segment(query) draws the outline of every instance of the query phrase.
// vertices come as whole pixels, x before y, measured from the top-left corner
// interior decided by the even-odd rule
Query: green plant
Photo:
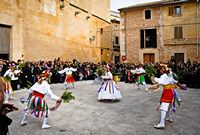
[[[25,63],[19,63],[18,66],[19,69],[22,70],[23,70],[24,66],[25,68]]]
[[[75,98],[72,94],[72,92],[65,91],[61,97],[62,100],[63,98],[64,103],[66,103],[73,99],[75,100]]]
[[[26,88],[29,89],[34,85],[29,81],[26,81]]]
[[[11,77],[7,75],[7,76],[4,77],[6,81],[11,82]]]
[[[96,69],[97,74],[100,76],[101,76],[105,73],[104,69],[100,67],[101,68]]]
[[[156,68],[155,70],[154,65],[150,64],[146,65],[145,65],[144,69],[146,70],[146,74],[148,78],[152,78],[150,77],[155,76],[156,72]]]
[[[122,75],[119,71],[118,73],[115,69],[113,70],[112,71],[112,75],[115,76],[121,77]]]
[[[178,67],[177,67],[175,71],[176,77],[174,77],[175,80],[184,81],[184,79],[187,75],[188,77],[189,72],[185,69]]]

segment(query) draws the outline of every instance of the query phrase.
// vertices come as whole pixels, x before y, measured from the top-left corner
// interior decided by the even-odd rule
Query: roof
[[[197,0],[176,0],[178,1],[174,0],[169,0],[167,1],[160,1],[150,2],[139,4],[126,7],[118,9],[120,11],[125,10],[138,8],[151,7],[160,7],[161,6],[175,4],[180,3],[193,2]]]

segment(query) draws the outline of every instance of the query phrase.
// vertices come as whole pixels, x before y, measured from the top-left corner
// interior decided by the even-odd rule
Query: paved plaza
[[[71,90],[76,98],[68,103],[62,103],[58,109],[50,113],[48,124],[52,125],[52,128],[48,129],[41,129],[41,125],[42,119],[37,119],[29,115],[28,118],[28,125],[21,127],[20,124],[26,104],[20,103],[20,96],[27,96],[27,91],[26,89],[15,91],[14,100],[10,101],[19,107],[19,111],[9,113],[9,116],[14,120],[10,128],[10,135],[200,135],[200,89],[188,89],[188,91],[178,91],[182,99],[181,106],[177,106],[177,111],[174,115],[174,123],[166,122],[166,128],[163,130],[154,129],[153,125],[158,123],[160,115],[160,112],[156,110],[158,105],[162,90],[155,92],[150,91],[146,92],[142,88],[138,90],[136,85],[122,82],[118,83],[121,89],[122,99],[117,102],[99,102],[97,99],[97,92],[100,86],[101,85],[92,85],[92,81],[84,81],[80,82],[76,82],[74,89],[70,89],[71,85],[68,86],[70,92]],[[61,96],[64,91],[63,84],[52,84],[51,89],[56,95]],[[49,107],[53,106],[55,102],[47,97]]]

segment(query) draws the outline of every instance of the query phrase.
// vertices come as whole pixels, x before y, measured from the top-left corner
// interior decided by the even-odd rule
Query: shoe
[[[9,104],[10,102],[6,100],[5,102],[4,100],[4,104]]]
[[[46,129],[51,128],[51,126],[46,124],[42,124],[42,129]]]
[[[26,121],[21,121],[21,126],[24,126],[28,124],[28,122]]]
[[[166,121],[169,121],[171,124],[173,121],[173,119],[171,118],[166,118]]]
[[[9,99],[12,100],[15,98],[11,96],[10,95]]]
[[[165,127],[165,125],[157,124],[153,126],[157,129],[164,129]]]

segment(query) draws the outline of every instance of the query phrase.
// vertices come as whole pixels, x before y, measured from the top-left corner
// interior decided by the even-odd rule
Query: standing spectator
[[[170,61],[170,62],[174,63],[172,62],[176,63],[176,60],[172,54]]]

